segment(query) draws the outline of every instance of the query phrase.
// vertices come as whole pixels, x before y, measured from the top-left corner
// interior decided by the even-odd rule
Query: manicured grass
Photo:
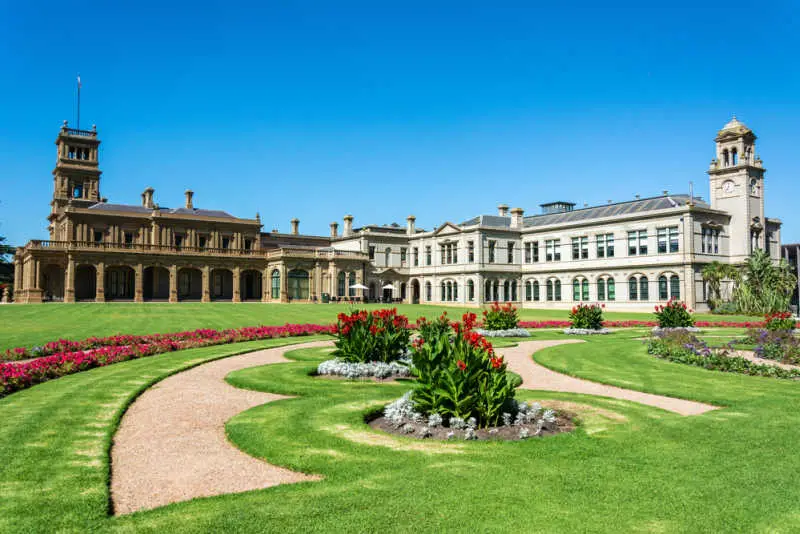
[[[121,518],[106,518],[107,447],[121,407],[150,381],[198,361],[245,348],[244,344],[179,352],[121,364],[60,379],[0,400],[0,447],[4,460],[0,472],[0,531],[107,530],[146,532],[531,532],[792,532],[800,529],[800,516],[796,512],[800,483],[794,475],[800,466],[796,448],[800,415],[800,384],[790,381],[725,374],[658,360],[646,354],[639,330],[585,338],[587,343],[551,348],[536,354],[537,361],[568,373],[629,388],[704,401],[726,407],[700,416],[685,417],[625,401],[587,396],[521,391],[520,398],[570,400],[594,409],[578,408],[584,423],[575,433],[511,443],[437,443],[387,436],[371,430],[363,421],[364,413],[400,396],[409,384],[328,380],[308,375],[326,355],[318,349],[301,349],[290,354],[297,362],[246,369],[230,374],[227,381],[236,386],[299,396],[254,408],[234,417],[227,425],[228,438],[250,454],[296,470],[323,475],[324,480],[182,503]],[[538,331],[532,339],[565,338],[559,331]]]
[[[136,304],[132,303],[82,303],[65,305],[55,304],[0,306],[0,351],[19,346],[32,346],[61,338],[74,339],[119,334],[142,334],[172,332],[205,328],[221,329],[234,327],[263,325],[281,325],[287,323],[310,323],[325,324],[335,322],[337,313],[350,310],[351,305],[341,304],[181,303],[177,304],[159,303]],[[399,311],[414,321],[420,316],[434,317],[446,309],[452,317],[459,317],[468,309],[425,305],[398,305]],[[568,310],[525,309],[520,311],[521,320],[568,320]],[[608,312],[604,315],[610,320],[654,320],[651,313]],[[732,321],[761,319],[748,317],[697,315],[698,320]],[[386,306],[368,305],[372,309]]]

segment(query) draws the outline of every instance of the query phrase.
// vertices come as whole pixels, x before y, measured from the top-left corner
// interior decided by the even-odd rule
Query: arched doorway
[[[288,284],[288,296],[289,300],[309,300],[309,275],[307,271],[297,269],[289,271],[287,278]]]
[[[261,272],[254,270],[244,270],[240,276],[240,298],[242,301],[251,300],[260,300],[262,293],[262,277]]]
[[[233,275],[231,271],[226,269],[215,269],[211,271],[210,289],[211,293],[211,300],[232,300],[233,292]]]
[[[407,287],[406,283],[401,283],[400,288],[400,298],[401,302],[405,302],[407,297]]]
[[[412,304],[419,304],[420,300],[420,284],[418,280],[413,280],[411,283]]]
[[[91,265],[80,265],[76,268],[75,279],[75,301],[86,300],[94,300],[96,297],[96,284],[97,272],[95,267]]]
[[[63,301],[64,295],[65,269],[61,266],[53,264],[48,264],[42,270],[42,275],[43,301]]]
[[[135,284],[135,271],[130,266],[113,266],[106,269],[104,285],[105,295],[106,300],[131,300],[134,298]]]
[[[177,290],[179,291],[177,296],[179,301],[186,300],[202,300],[202,274],[200,270],[195,268],[183,268],[178,271]]]
[[[391,302],[392,302],[393,298],[393,287],[392,287],[388,284],[386,284],[382,289],[382,301],[386,303]]]
[[[170,278],[169,270],[163,267],[153,266],[144,268],[143,277],[143,300],[169,300]]]

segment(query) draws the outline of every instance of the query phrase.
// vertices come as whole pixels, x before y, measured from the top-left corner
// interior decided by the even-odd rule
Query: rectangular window
[[[204,248],[206,247],[207,239],[205,236],[199,236],[198,241],[199,248],[203,249]]]
[[[131,245],[133,242],[133,233],[129,232],[125,232],[124,235],[124,243],[127,245]]]
[[[103,240],[103,233],[104,232],[95,230],[93,233],[93,239],[94,243],[101,243]]]
[[[713,239],[713,249],[715,254],[718,254],[719,252],[720,230],[714,230]]]
[[[426,265],[429,266],[432,264],[432,247],[430,246],[426,246]]]
[[[442,265],[446,264],[446,246],[444,245],[440,245],[441,259],[440,264]]]
[[[512,263],[514,262],[514,243],[509,241],[507,244],[507,263],[511,264]]]
[[[252,246],[252,241],[249,239],[245,239],[244,242],[244,249],[247,250],[251,250]]]
[[[580,238],[576,237],[572,238],[572,259],[575,260],[580,259]]]
[[[182,248],[184,237],[183,235],[176,234],[174,237],[175,243],[175,247],[178,249]]]
[[[639,255],[647,255],[647,230],[640,230],[636,231],[628,231],[628,240],[629,254],[630,256]]]
[[[371,260],[374,260],[375,256],[375,246],[369,246],[368,252],[370,261]]]
[[[657,249],[659,254],[663,254],[668,252],[673,253],[679,251],[678,229],[677,225],[672,227],[662,228],[657,228]]]
[[[545,243],[546,254],[545,257],[546,261],[560,261],[561,257],[560,252],[560,239],[556,239],[552,240],[546,240]]]
[[[607,257],[609,258],[614,257],[614,238],[613,234],[601,234],[596,236],[596,242],[597,258],[603,258]]]
[[[457,243],[451,244],[452,248],[452,255],[453,263],[456,264],[458,263],[458,247]]]
[[[531,263],[532,261],[532,243],[528,242],[527,242],[525,243],[524,244],[524,263]]]
[[[475,259],[474,250],[474,242],[472,241],[468,241],[468,261],[469,263],[473,263]]]
[[[495,261],[495,255],[496,241],[490,240],[488,243],[489,255],[488,262],[490,263],[494,263]]]
[[[679,237],[678,226],[668,227],[669,251],[671,253],[675,253],[679,251]]]
[[[657,228],[657,251],[660,255],[667,252],[667,228]]]
[[[418,252],[418,247],[414,247],[412,250],[412,254],[413,264],[415,267],[419,265]]]
[[[532,248],[533,262],[538,262],[539,260],[539,242],[535,240],[532,244]]]
[[[222,248],[224,249],[228,249],[230,244],[230,238],[226,237],[223,237],[222,240]]]
[[[401,247],[400,252],[400,256],[401,264],[405,264],[406,261],[407,249],[403,247]]]

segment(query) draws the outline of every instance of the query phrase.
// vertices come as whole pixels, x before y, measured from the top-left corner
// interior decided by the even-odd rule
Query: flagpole
[[[76,129],[80,130],[80,100],[81,82],[79,74],[77,77],[77,110],[76,125]]]

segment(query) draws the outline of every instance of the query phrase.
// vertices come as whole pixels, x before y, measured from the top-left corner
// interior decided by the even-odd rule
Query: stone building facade
[[[371,225],[354,228],[352,215],[345,215],[342,234],[334,222],[329,236],[300,235],[298,219],[293,220],[291,234],[262,232],[260,218],[242,219],[221,211],[194,208],[193,192],[187,190],[184,207],[169,209],[156,205],[152,188],[144,190],[140,205],[111,204],[101,197],[97,131],[72,130],[64,124],[55,143],[58,151],[48,241],[33,240],[17,250],[15,258],[16,302],[96,300],[234,301],[257,300],[265,302],[320,301],[325,297],[478,306],[489,301],[510,301],[532,307],[569,307],[578,302],[603,302],[613,309],[647,309],[674,296],[701,310],[706,307],[706,293],[700,272],[708,262],[738,263],[759,247],[777,258],[780,253],[780,220],[765,217],[763,163],[755,153],[755,134],[734,117],[717,133],[715,155],[708,170],[711,195],[708,203],[690,194],[670,194],[578,209],[571,202],[544,203],[540,214],[526,216],[523,210],[500,205],[496,215],[482,215],[426,231],[418,228],[412,215],[404,225]],[[366,291],[351,287],[364,284]]]

